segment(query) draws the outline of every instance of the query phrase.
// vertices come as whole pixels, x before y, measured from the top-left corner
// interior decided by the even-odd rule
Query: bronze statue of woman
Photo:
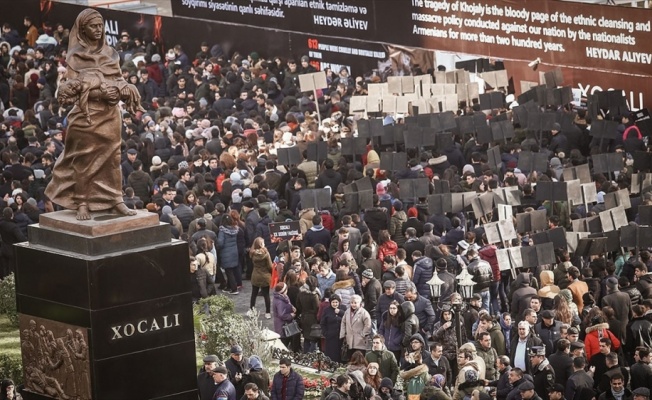
[[[137,89],[122,78],[118,53],[106,43],[104,22],[100,13],[92,9],[86,9],[79,14],[70,33],[67,60],[67,80],[61,83],[58,95],[61,104],[75,104],[68,116],[68,123],[64,151],[55,164],[52,180],[46,188],[46,195],[56,204],[67,209],[77,210],[76,219],[88,220],[92,211],[112,210],[123,215],[136,215],[123,202],[120,170],[121,156],[121,111],[118,102],[123,101],[131,112],[142,110]]]

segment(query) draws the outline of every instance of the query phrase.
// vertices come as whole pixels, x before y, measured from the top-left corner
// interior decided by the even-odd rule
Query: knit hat
[[[371,279],[373,278],[373,272],[369,269],[365,269],[362,273],[362,277],[364,278]]]
[[[152,159],[152,165],[155,166],[159,166],[162,162],[161,158],[158,156],[153,156]]]
[[[399,200],[395,200],[393,203],[394,210],[397,211],[402,211],[403,209],[403,203]]]
[[[469,173],[475,173],[475,170],[473,166],[469,164],[465,164],[462,170],[462,174]]]
[[[158,54],[154,54],[153,56],[152,54],[151,60],[152,62],[157,63],[161,61],[161,56]]]
[[[412,208],[409,208],[407,213],[408,217],[416,217],[418,216],[418,212],[416,208],[414,207],[410,207]]]

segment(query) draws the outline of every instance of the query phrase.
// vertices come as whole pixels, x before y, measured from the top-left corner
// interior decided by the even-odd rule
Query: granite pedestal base
[[[80,222],[74,221],[74,212],[65,211],[48,214],[41,224],[29,226],[30,242],[16,245],[16,282],[26,394],[25,400],[58,398],[106,400],[155,399],[196,400],[196,361],[187,246],[186,242],[170,240],[169,225],[159,223],[156,214],[140,213],[134,217],[119,217],[108,214],[95,215],[93,220]]]

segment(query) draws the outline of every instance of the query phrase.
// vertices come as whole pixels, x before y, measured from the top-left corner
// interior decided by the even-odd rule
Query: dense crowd
[[[517,137],[500,143],[502,167],[492,168],[487,161],[488,144],[479,144],[474,136],[453,131],[453,141],[442,148],[405,148],[400,142],[388,147],[368,140],[363,154],[351,155],[340,140],[357,134],[357,117],[348,112],[350,97],[366,94],[367,84],[379,83],[380,77],[351,77],[347,68],[326,72],[328,87],[314,93],[299,91],[298,75],[316,71],[306,55],[297,60],[258,54],[225,54],[219,46],[202,42],[194,57],[177,45],[163,54],[160,44],[122,32],[118,46],[124,79],[137,86],[146,113],[122,113],[122,172],[125,205],[150,211],[169,224],[172,236],[189,242],[190,278],[195,301],[222,292],[238,296],[243,285],[252,285],[250,307],[258,307],[257,298],[263,296],[264,312],[285,345],[294,352],[321,352],[333,361],[346,364],[346,373],[332,377],[323,399],[568,399],[648,399],[652,381],[650,351],[652,340],[652,258],[646,247],[581,257],[563,248],[555,249],[555,263],[511,270],[499,266],[497,251],[505,246],[532,246],[529,231],[509,243],[490,243],[483,224],[498,220],[497,210],[479,217],[470,211],[431,213],[426,199],[402,196],[398,180],[427,178],[431,194],[437,181],[447,182],[451,192],[489,193],[505,186],[519,192],[518,213],[546,210],[548,229],[571,228],[571,221],[596,215],[605,210],[604,195],[631,186],[633,152],[647,150],[647,142],[629,114],[604,117],[618,122],[615,139],[592,141],[586,110],[563,106],[545,111],[574,116],[571,128],[556,124],[539,139],[515,122]],[[0,45],[1,163],[0,197],[4,209],[0,224],[2,278],[13,272],[13,244],[27,239],[27,225],[38,222],[40,214],[59,209],[43,193],[65,144],[67,107],[59,106],[57,86],[65,78],[68,31],[63,25],[35,27],[27,17],[21,33],[4,23]],[[280,371],[271,377],[257,356],[244,357],[241,346],[234,346],[224,366],[215,356],[207,356],[198,380],[201,399],[301,399],[304,395],[303,381],[289,359],[280,359]],[[617,152],[626,161],[616,175],[592,174],[598,201],[576,206],[564,201],[536,200],[536,182],[563,181],[563,168],[591,163],[591,154]],[[345,195],[346,186],[363,180],[371,187],[370,206],[361,209]],[[521,150],[545,154],[549,164],[539,172],[516,168]],[[299,221],[299,234],[290,241],[274,241],[269,223]],[[311,189],[328,189],[330,205],[316,208],[302,207],[302,193]],[[380,153],[397,150],[406,153],[407,163],[394,172],[380,169]],[[486,121],[510,113],[507,107],[483,112],[475,103],[458,109],[457,116],[484,114]],[[473,296],[463,299],[456,277],[466,270],[474,281]],[[279,149],[298,148],[301,158],[291,165],[278,165]],[[637,206],[650,204],[649,192],[630,200],[629,221],[638,221]],[[325,141],[328,153],[320,160],[308,156],[308,145]],[[16,398],[11,381],[3,381],[0,399]],[[406,124],[405,115],[384,116],[383,124]],[[431,285],[434,275],[442,281],[440,297],[432,297]]]

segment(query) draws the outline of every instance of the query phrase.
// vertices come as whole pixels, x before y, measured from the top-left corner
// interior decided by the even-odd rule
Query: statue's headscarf
[[[90,49],[89,44],[86,39],[83,27],[93,19],[95,18],[99,18],[104,21],[102,15],[94,9],[89,8],[82,11],[78,16],[71,30],[69,37],[69,53],[73,50],[77,50],[76,47],[81,47],[86,51],[94,53],[101,51],[102,47],[106,45],[106,34],[104,29],[102,32],[102,36],[95,49]]]
[[[106,43],[106,34],[103,28],[102,35],[96,48],[91,48],[84,31],[84,26],[89,23],[92,19],[97,18],[104,20],[98,11],[89,8],[82,11],[78,16],[71,30],[69,38],[68,54],[66,61],[68,65],[68,78],[74,78],[80,71],[90,69],[99,71],[106,77],[113,77],[117,78],[121,77],[118,52]]]

